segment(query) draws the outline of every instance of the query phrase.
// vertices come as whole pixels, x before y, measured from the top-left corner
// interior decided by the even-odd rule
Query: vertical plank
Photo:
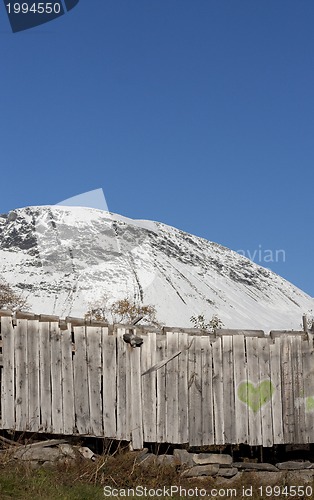
[[[225,444],[224,433],[224,424],[223,401],[223,374],[222,351],[222,340],[220,336],[212,343],[213,367],[213,390],[214,412],[214,422],[215,440],[215,444],[220,445]]]
[[[90,430],[90,420],[89,397],[87,362],[86,341],[85,326],[78,326],[73,328],[74,332],[75,352],[73,360],[74,370],[74,387],[75,407],[76,427],[79,434],[89,434]]]
[[[108,335],[108,328],[102,328],[103,364],[103,418],[104,436],[108,438],[117,438],[117,433],[116,409],[117,405],[117,340],[115,335]]]
[[[156,442],[156,414],[157,410],[156,389],[156,371],[141,376],[142,392],[143,429],[144,441],[147,442]],[[141,350],[141,372],[142,374],[156,364],[156,335],[148,332],[148,336],[144,336],[144,341]]]
[[[276,338],[274,344],[270,344],[270,359],[271,381],[274,387],[275,391],[275,396],[272,400],[272,416],[273,434],[274,444],[283,444],[284,442],[283,430],[282,411],[282,399],[281,376],[281,366],[280,343],[280,339]]]
[[[157,411],[156,434],[156,441],[159,443],[163,443],[167,442],[167,419],[166,396],[166,367],[164,366],[157,370]],[[157,335],[156,343],[157,341],[156,363],[161,361],[166,358],[166,340],[164,336]]]
[[[214,444],[214,421],[213,406],[212,379],[212,350],[209,336],[205,337],[201,337],[201,355],[202,357],[201,362],[202,384],[201,394],[202,402],[202,445],[209,445]]]
[[[50,324],[50,335],[51,357],[51,380],[52,402],[52,428],[54,433],[59,434],[63,434],[63,412],[62,389],[62,371],[61,348],[61,336],[58,323],[54,322]]]
[[[282,365],[281,363],[282,394],[283,420],[283,424],[284,440],[285,444],[289,444],[294,443],[294,412],[293,389],[293,385],[291,365],[291,345],[287,337],[283,336],[281,339],[281,357]]]
[[[41,424],[43,432],[51,433],[53,432],[52,425],[52,407],[51,372],[51,355],[50,332],[50,327],[48,322],[39,322],[39,350],[40,372],[40,400],[41,420]]]
[[[295,423],[294,428],[294,443],[299,444],[306,443],[305,428],[305,409],[304,388],[303,377],[304,371],[303,369],[301,343],[302,341],[300,336],[296,336],[290,338],[291,348],[291,355],[293,379],[294,414]]]
[[[201,337],[196,336],[192,345],[189,351],[189,380],[188,384],[189,390],[189,438],[190,446],[202,446],[202,379],[202,374],[201,370],[202,366],[201,361],[202,357],[201,346]]]
[[[117,331],[117,439],[130,441],[130,417],[128,413],[127,388],[130,377],[127,378],[128,363],[127,356],[127,344],[123,341],[123,336],[125,332],[125,328],[118,328]]]
[[[258,343],[259,351],[259,372],[260,384],[259,388],[261,391],[260,396],[261,410],[262,445],[265,447],[269,447],[273,446],[273,438],[272,415],[272,402],[276,397],[275,388],[272,383],[271,379],[270,364],[270,355],[269,346],[270,342],[268,338],[260,338]],[[270,390],[262,390],[262,384]]]
[[[167,423],[167,442],[172,443],[178,443],[179,440],[178,435],[178,422],[179,418],[178,409],[178,356],[166,364],[166,401]],[[167,350],[166,357],[169,357],[178,351],[178,332],[167,332],[166,336],[167,342]]]
[[[72,355],[72,343],[71,324],[68,324],[67,329],[61,332],[61,346],[62,368],[62,390],[63,412],[63,424],[64,434],[73,434],[75,431],[75,413],[74,390],[73,370]]]
[[[258,390],[260,381],[259,378],[259,360],[257,346],[260,339],[252,337],[246,337],[247,362],[248,390],[247,397],[248,415],[249,437],[249,445],[254,446],[262,445],[261,413],[258,403]]]
[[[131,439],[133,449],[137,450],[143,448],[143,425],[142,402],[141,379],[141,374],[140,357],[141,353],[140,348],[128,346],[128,351],[130,372],[129,373],[130,379],[129,408]]]
[[[11,317],[1,317],[2,354],[3,362],[1,385],[1,429],[15,429],[16,424],[15,419],[15,373],[14,344],[14,330]]]
[[[243,387],[247,387],[247,367],[244,335],[235,335],[233,338],[234,371],[235,404],[235,442],[244,444],[248,443],[248,408],[247,403],[243,402],[239,397],[239,391],[243,391]]]
[[[97,436],[103,436],[103,431],[102,405],[101,396],[101,385],[102,365],[101,352],[102,354],[101,331],[101,327],[90,327],[92,326],[86,328],[86,337],[87,359],[88,383],[89,404],[90,412],[90,434]]]
[[[224,439],[226,444],[235,444],[235,407],[234,384],[233,354],[232,349],[232,336],[227,335],[223,335],[222,338],[223,353],[222,351],[223,365],[223,397],[224,419]]]
[[[28,376],[28,392],[29,414],[29,425],[28,430],[32,432],[38,432],[40,429],[40,396],[39,373],[39,322],[34,320],[29,320],[27,323],[27,340]]]
[[[303,374],[304,382],[305,425],[305,441],[308,443],[314,443],[314,352],[313,343],[308,341],[303,341],[302,344]]]
[[[178,436],[180,444],[188,443],[189,439],[189,413],[188,390],[188,356],[189,338],[187,333],[181,333],[179,337],[179,350],[181,350],[181,353],[178,358],[178,395],[179,393],[178,401],[179,421]],[[192,341],[193,337],[189,339]]]
[[[24,432],[28,429],[29,416],[28,415],[28,380],[27,347],[27,322],[18,318],[15,330],[14,342],[15,354],[16,380],[16,398],[15,402],[16,406],[16,430]]]

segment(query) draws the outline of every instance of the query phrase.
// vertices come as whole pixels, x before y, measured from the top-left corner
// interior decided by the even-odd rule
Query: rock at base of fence
[[[310,482],[314,480],[314,463],[307,461],[289,461],[275,464],[250,462],[233,462],[231,455],[214,453],[190,453],[186,450],[182,449],[175,449],[172,455],[154,455],[145,449],[138,453],[136,463],[142,467],[149,467],[157,465],[171,466],[179,470],[183,478],[194,478],[208,476],[214,477],[221,480],[236,480],[247,474],[258,473],[260,481],[266,484],[278,484],[286,479],[291,479],[295,471],[301,474],[305,482]]]
[[[95,455],[89,448],[72,445],[66,442],[66,440],[53,440],[38,442],[26,445],[22,445],[14,448],[11,454],[11,459],[26,462],[33,468],[42,467],[47,468],[53,465],[73,462],[80,459],[95,460]]]

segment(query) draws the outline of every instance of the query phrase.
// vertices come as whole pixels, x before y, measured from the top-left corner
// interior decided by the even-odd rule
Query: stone
[[[75,459],[77,458],[77,456],[74,449],[73,448],[70,444],[64,443],[66,444],[61,444],[57,446],[60,450],[62,456],[70,458]]]
[[[87,459],[94,460],[95,460],[95,456],[93,452],[87,447],[79,447],[78,450],[83,457]]]
[[[30,447],[28,448],[22,447],[22,449],[18,449],[14,454],[13,457],[20,460],[27,461],[35,461],[39,462],[54,461],[58,460],[61,454],[60,450],[57,448],[52,448],[46,447],[42,448],[36,448]]]
[[[307,461],[285,461],[287,462],[278,463],[277,462],[276,467],[281,470],[298,470],[307,469],[311,467],[311,462]]]
[[[187,467],[193,467],[194,464],[193,459],[193,455],[188,452],[187,450],[181,449],[174,449],[173,454],[176,459],[177,459],[178,465],[184,466]]]
[[[238,473],[238,469],[234,467],[220,467],[218,472],[217,475],[217,476],[221,476],[226,478],[230,478],[234,476]]]
[[[195,466],[182,472],[181,475],[183,477],[188,478],[204,476],[214,476],[218,473],[219,469],[219,465],[217,464],[209,464],[207,465],[201,465]]]
[[[231,465],[232,463],[232,458],[230,455],[226,454],[203,453],[202,453],[198,454],[193,454],[193,462],[198,465],[214,464],[225,465]]]
[[[275,466],[271,464],[267,463],[244,462],[234,462],[232,467],[236,467],[240,470],[251,471],[263,471],[274,472],[278,472],[278,468]]]
[[[296,472],[294,471],[287,471],[285,475],[287,484],[292,485],[300,485],[304,486],[311,485],[313,484],[314,470],[312,469],[308,469],[304,470],[301,470]]]
[[[171,465],[169,466],[174,466],[178,464],[176,457],[172,455],[159,455],[157,458],[157,464],[163,465],[166,466]]]
[[[157,456],[151,453],[146,453],[142,458],[141,460],[137,462],[139,466],[144,467],[148,467],[156,464]]]

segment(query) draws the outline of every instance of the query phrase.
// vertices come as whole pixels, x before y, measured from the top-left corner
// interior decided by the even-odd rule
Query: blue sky
[[[51,204],[92,189],[103,188],[110,211],[134,218],[158,220],[234,249],[256,254],[255,261],[273,270],[314,296],[313,232],[314,172],[314,3],[310,0],[218,0],[80,0],[78,6],[61,18],[28,31],[12,34],[3,3],[0,7],[0,158],[1,180],[0,212],[29,205]],[[267,251],[283,250],[277,263],[264,260]]]

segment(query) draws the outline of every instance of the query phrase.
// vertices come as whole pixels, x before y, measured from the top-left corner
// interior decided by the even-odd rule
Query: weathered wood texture
[[[194,335],[189,331],[170,329],[164,335],[135,328],[133,332],[144,337],[142,348],[133,348],[122,339],[127,329],[121,326],[109,331],[104,325],[65,324],[61,327],[58,321],[18,318],[13,322],[11,316],[1,316],[1,346],[2,350],[1,383],[1,416],[0,429],[34,432],[89,435],[131,441],[135,449],[141,449],[145,442],[182,444],[187,442],[192,446],[239,444],[270,447],[275,444],[291,444],[314,443],[314,349],[312,336],[289,332],[264,336],[259,332],[229,330],[215,335]]]

